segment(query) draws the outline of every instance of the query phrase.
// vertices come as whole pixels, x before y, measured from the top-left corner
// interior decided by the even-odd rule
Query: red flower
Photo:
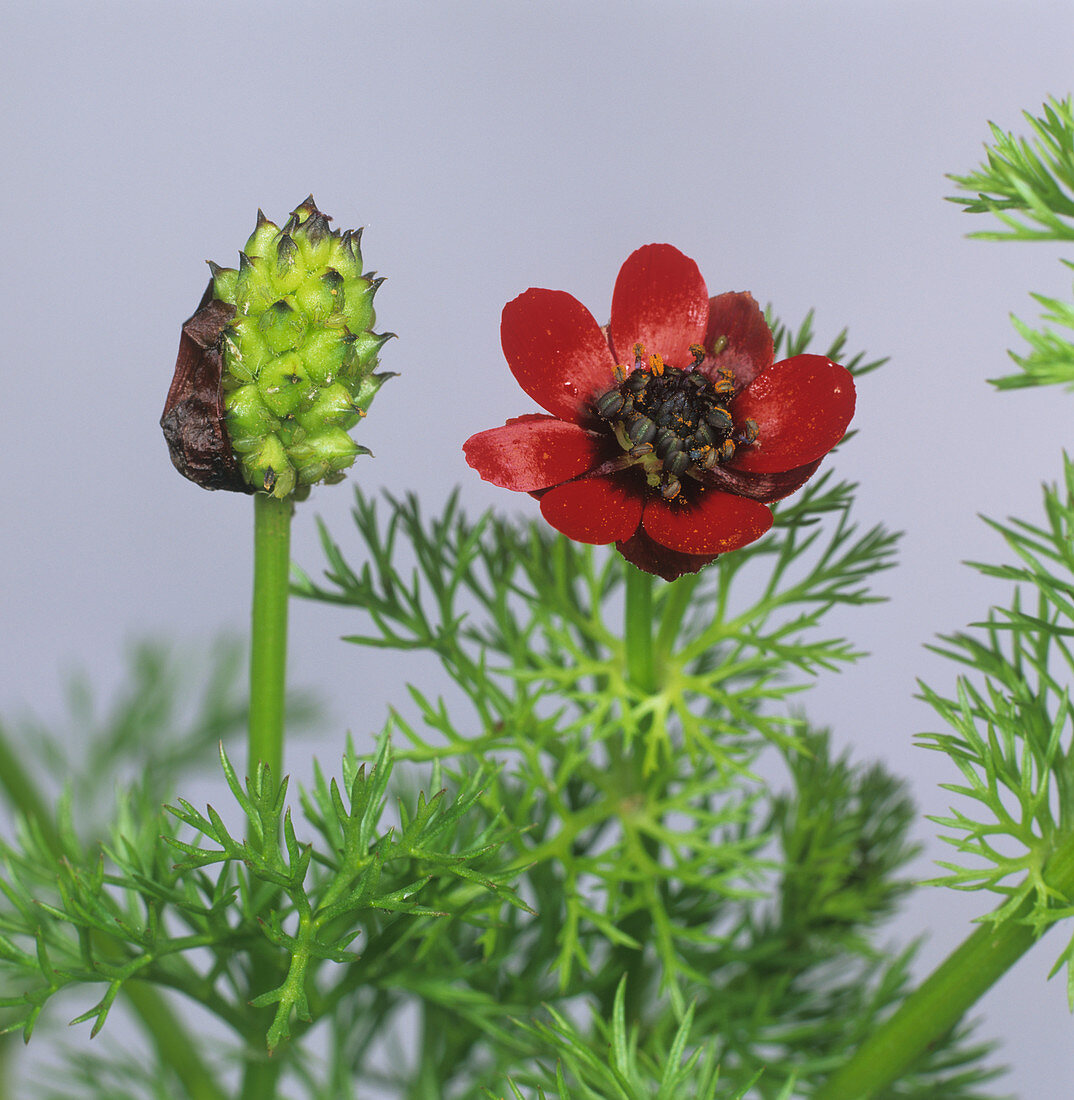
[[[697,571],[724,552],[737,549],[761,537],[773,523],[769,504],[794,492],[815,472],[825,454],[841,440],[855,410],[855,387],[849,371],[819,355],[802,355],[774,364],[773,337],[755,300],[747,293],[726,293],[710,299],[697,264],[668,244],[652,244],[636,250],[622,266],[613,293],[610,323],[602,329],[584,306],[566,292],[532,288],[507,304],[502,314],[501,343],[509,366],[519,384],[548,414],[527,414],[471,437],[463,446],[467,461],[487,482],[537,496],[544,519],[571,539],[594,544],[612,543],[635,566],[669,580]]]

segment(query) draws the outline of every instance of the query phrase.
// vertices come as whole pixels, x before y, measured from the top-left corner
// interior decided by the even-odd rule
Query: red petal
[[[600,327],[586,308],[571,295],[560,291],[531,288],[506,305],[501,318],[501,344],[510,369],[523,390],[549,412],[564,420],[583,422],[589,419],[592,399],[616,385],[612,374],[615,361]]]
[[[846,369],[819,355],[802,355],[776,364],[761,374],[732,401],[730,408],[737,426],[749,418],[755,420],[759,428],[757,444],[740,448],[731,463],[737,469],[757,473],[786,471],[818,460],[841,440],[853,415],[855,406],[855,388],[852,376]]]
[[[503,488],[527,492],[557,485],[590,470],[598,462],[599,440],[576,425],[552,417],[531,416],[506,422],[505,426],[474,434],[463,446],[466,460],[485,480]]]
[[[725,349],[705,363],[705,369],[713,378],[718,367],[732,370],[737,391],[741,391],[759,374],[772,365],[774,353],[773,335],[759,306],[749,292],[728,292],[710,299],[707,328],[703,344],[706,349],[710,349],[718,338],[725,337],[727,341]]]
[[[540,507],[544,518],[555,528],[576,541],[594,544],[606,544],[629,537],[638,527],[642,514],[642,502],[637,493],[619,482],[606,478],[590,478],[566,483],[553,488],[540,497]]]
[[[641,530],[629,539],[616,542],[616,548],[627,561],[646,572],[659,576],[668,581],[672,581],[686,573],[695,573],[716,559],[717,555],[694,555],[681,553],[669,549],[655,542]]]
[[[696,263],[669,244],[651,244],[638,249],[623,263],[614,288],[609,329],[613,347],[620,362],[628,366],[633,363],[633,345],[641,343],[649,354],[658,353],[671,365],[684,369],[694,361],[689,346],[702,341],[709,312],[708,292]]]
[[[646,504],[642,527],[654,540],[672,550],[695,555],[714,555],[740,548],[757,539],[769,529],[773,521],[772,513],[764,504],[742,497],[707,489],[694,501],[687,503],[667,503],[655,498]]]
[[[822,460],[819,459],[791,470],[757,473],[736,469],[733,462],[716,466],[713,470],[704,472],[703,482],[718,489],[768,504],[782,499],[796,491],[816,472]]]

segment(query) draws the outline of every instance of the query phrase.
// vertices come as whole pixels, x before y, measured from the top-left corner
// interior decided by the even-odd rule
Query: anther
[[[714,406],[705,412],[704,416],[706,421],[718,432],[724,435],[730,432],[733,426],[733,421],[729,412],[721,406]]]
[[[595,405],[598,415],[604,419],[612,419],[624,409],[625,397],[617,390],[611,390],[600,397]]]
[[[660,427],[657,432],[655,440],[655,447],[657,455],[662,459],[666,457],[669,452],[675,449],[681,449],[682,442],[676,433],[668,427]]]
[[[627,433],[632,443],[636,444],[652,442],[657,430],[655,423],[646,416],[640,415],[628,426]]]
[[[697,366],[702,362],[705,357],[705,349],[701,344],[695,343],[689,346],[689,350],[693,358],[695,367]]]
[[[613,375],[615,378],[617,383],[622,383],[626,380],[627,374],[627,368],[621,364],[616,364],[613,369]]]
[[[672,500],[678,495],[681,489],[681,484],[676,477],[668,477],[662,484],[660,489],[661,495],[664,500]]]
[[[692,434],[691,441],[700,446],[706,446],[712,444],[714,441],[713,433],[708,423],[703,423],[697,425]]]

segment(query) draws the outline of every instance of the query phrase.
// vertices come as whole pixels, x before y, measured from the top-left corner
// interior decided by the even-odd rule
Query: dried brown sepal
[[[206,489],[220,489],[251,494],[257,491],[245,481],[226,429],[221,380],[223,365],[222,334],[235,313],[235,306],[213,299],[213,285],[211,281],[196,312],[183,326],[174,374],[160,423],[175,467],[185,477]]]

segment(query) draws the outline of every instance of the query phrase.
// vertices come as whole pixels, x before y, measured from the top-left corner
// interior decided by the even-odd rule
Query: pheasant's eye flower
[[[737,549],[764,535],[773,521],[768,505],[799,489],[843,436],[855,410],[855,387],[849,371],[819,355],[802,355],[774,364],[773,337],[755,300],[747,293],[726,293],[710,299],[697,264],[668,244],[653,244],[636,250],[621,268],[613,294],[610,323],[603,329],[581,303],[565,292],[531,288],[504,307],[501,326],[502,347],[518,384],[549,414],[528,414],[471,437],[463,447],[468,462],[487,482],[537,496],[544,519],[568,537],[591,544],[613,543],[637,567],[670,580],[702,568],[724,552]]]
[[[348,436],[390,373],[375,373],[379,350],[391,334],[375,335],[373,297],[382,280],[362,271],[359,232],[332,230],[310,195],[280,229],[259,211],[257,224],[233,270],[210,264],[213,277],[199,308],[183,328],[175,374],[161,423],[175,466],[186,476],[206,488],[269,493],[277,498],[304,496],[313,483],[339,481],[359,453],[369,453]]]

